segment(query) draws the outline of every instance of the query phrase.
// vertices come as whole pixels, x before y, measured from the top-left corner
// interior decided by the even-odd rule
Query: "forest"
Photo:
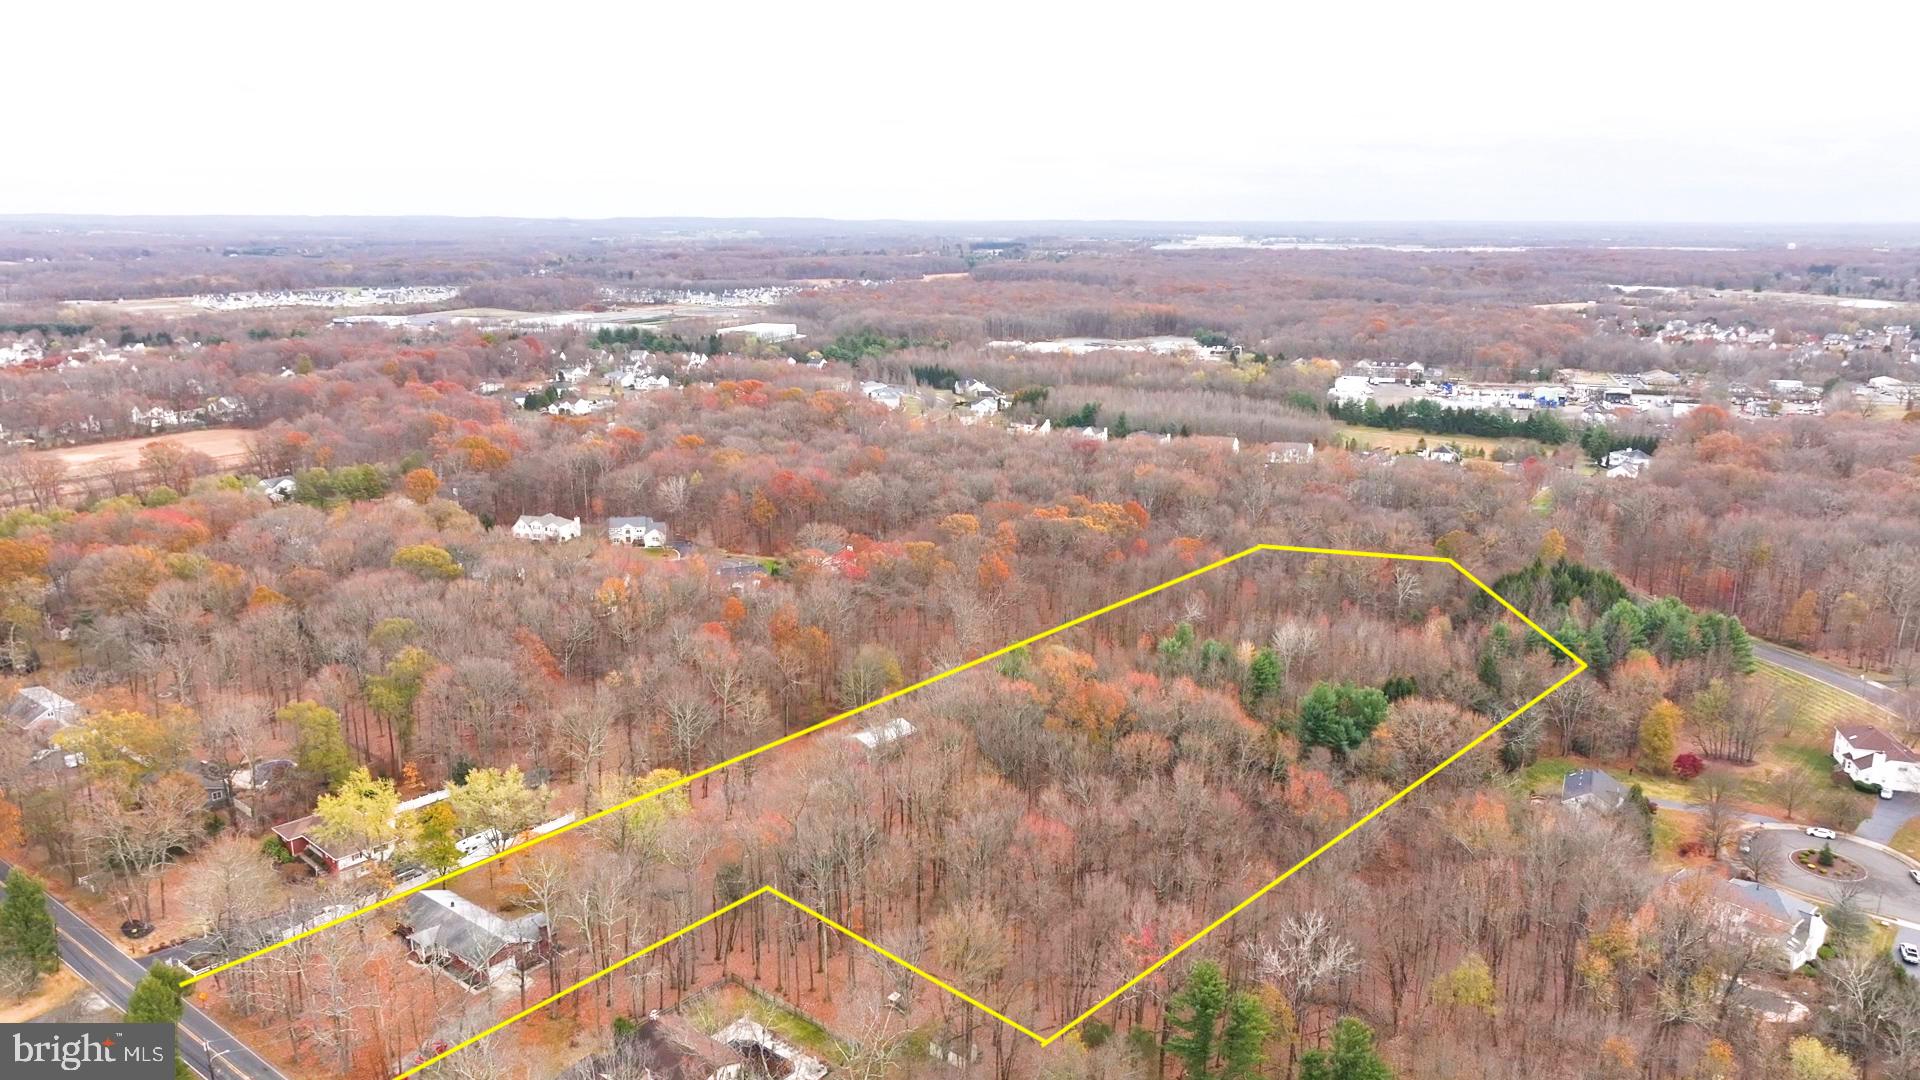
[[[72,332],[54,299],[347,281],[323,259],[183,251],[138,268],[101,238],[6,237],[18,255],[84,251],[87,265],[9,264],[11,338],[59,347],[102,333],[157,355],[0,369],[0,494],[0,590],[8,691],[49,686],[86,713],[42,746],[16,730],[0,741],[0,848],[57,895],[231,959],[416,880],[456,870],[473,844],[668,790],[445,884],[504,920],[539,917],[538,955],[479,994],[407,954],[400,904],[300,939],[201,983],[206,1006],[293,1077],[383,1078],[769,884],[1041,1032],[1061,1028],[1569,671],[1567,660],[1444,565],[1274,553],[1242,561],[685,785],[683,777],[1261,542],[1454,558],[1592,667],[1045,1049],[790,906],[754,900],[431,1068],[462,1080],[540,1080],[620,1054],[652,1011],[693,1018],[733,978],[806,1018],[831,1069],[862,1075],[1131,1078],[1907,1076],[1920,1067],[1920,998],[1859,910],[1829,911],[1831,952],[1797,975],[1722,918],[1711,887],[1735,871],[1733,792],[1759,790],[1798,821],[1855,824],[1863,796],[1777,746],[1807,725],[1755,648],[1774,641],[1908,685],[1920,646],[1920,423],[1855,411],[1751,421],[1712,399],[1729,379],[1765,377],[1778,357],[1688,356],[1544,304],[1609,280],[1794,289],[1886,277],[1874,294],[1905,300],[1903,254],[1792,252],[1838,269],[1811,278],[1779,252],[1397,256],[1387,252],[1160,254],[1135,241],[1035,242],[988,257],[960,241],[907,237],[497,249],[456,235],[429,261],[410,237],[359,237],[354,283],[457,283],[473,305],[600,303],[604,288],[758,287],[835,277],[871,282],[784,293],[769,313],[804,325],[794,348],[713,348],[714,319],[632,334],[561,328],[331,326],[324,313],[213,313]],[[1596,475],[1581,432],[1453,411],[1356,418],[1320,407],[1339,362],[1395,357],[1499,376],[1545,366],[1695,372],[1710,400],[1669,426],[1630,418],[1600,429],[1611,447],[1658,448],[1639,480]],[[1346,449],[1335,425],[1492,424],[1527,446],[1458,464]],[[1204,332],[1244,348],[1224,362],[1113,351],[1073,357],[988,349],[987,340]],[[169,434],[123,455],[60,456],[153,433],[134,411],[201,408],[218,398],[235,452],[216,456]],[[583,395],[558,369],[585,362],[597,378],[647,362],[670,377],[667,390],[617,393],[593,416],[546,415],[515,400]],[[946,395],[964,377],[1001,388],[1007,416],[980,423],[868,400],[861,379]],[[1635,791],[1602,818],[1559,803],[1560,776],[1574,765],[1612,770]],[[322,848],[379,852],[365,875],[319,872],[274,828],[307,818]],[[1090,405],[1112,439],[1023,434],[1002,421],[1070,418]],[[660,520],[676,543],[656,550],[606,540],[609,517]],[[518,518],[581,518],[583,539],[543,545],[513,536]],[[1778,1023],[1739,990],[1756,982],[1816,1006]],[[1709,811],[1676,816],[1642,793],[1683,783]],[[1793,306],[1779,324],[1822,334],[1853,317]],[[1877,722],[1911,740],[1920,710],[1906,693]],[[206,780],[256,783],[211,807]],[[1276,441],[1312,444],[1309,460],[1271,458]],[[0,974],[36,976],[0,942]],[[1862,356],[1848,379],[1897,362]]]

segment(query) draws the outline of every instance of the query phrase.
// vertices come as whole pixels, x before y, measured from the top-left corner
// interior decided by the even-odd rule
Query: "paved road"
[[[116,1008],[124,1009],[134,986],[145,974],[145,965],[121,952],[110,938],[50,894],[47,900],[57,926],[62,959]],[[189,1004],[179,1026],[181,1056],[195,1072],[211,1080],[288,1080],[284,1075],[206,1013]],[[11,868],[0,859],[0,878]]]
[[[1755,639],[1753,645],[1756,658],[1813,679],[1881,706],[1892,707],[1898,695],[1896,691],[1882,684],[1850,673],[1839,667],[1799,652]]]
[[[1920,927],[1920,885],[1909,877],[1910,864],[1884,850],[1860,842],[1844,834],[1829,842],[1835,853],[1863,867],[1869,878],[1858,885],[1858,903],[1870,914],[1903,921]],[[1764,883],[1826,901],[1838,901],[1848,885],[1820,877],[1798,866],[1791,858],[1792,852],[1819,848],[1823,841],[1807,836],[1803,829],[1792,827],[1766,828],[1748,833],[1755,851],[1765,859]]]

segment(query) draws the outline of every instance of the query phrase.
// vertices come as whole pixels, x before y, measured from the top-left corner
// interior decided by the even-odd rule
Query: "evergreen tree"
[[[125,1020],[129,1023],[178,1023],[184,1013],[186,992],[180,983],[192,975],[187,969],[162,961],[151,967],[130,995]],[[198,1080],[196,1076],[176,1053],[176,1080]]]
[[[1374,1048],[1374,1032],[1366,1024],[1349,1016],[1338,1021],[1333,1032],[1333,1047],[1331,1051],[1315,1050],[1302,1056],[1300,1073],[1301,1080],[1392,1080],[1393,1074]]]
[[[56,927],[48,906],[44,886],[24,872],[16,869],[5,878],[4,901],[0,901],[0,957],[21,964],[32,971],[36,982],[39,976],[57,971],[60,963]]]
[[[1183,986],[1169,1002],[1167,1050],[1184,1063],[1186,1080],[1211,1080],[1210,1066],[1215,1044],[1215,1029],[1228,1001],[1226,982],[1221,969],[1211,961],[1201,961],[1193,966]]]
[[[129,1000],[125,1020],[130,1023],[176,1023],[184,1013],[185,992],[181,985],[182,981],[191,977],[191,972],[173,964],[163,962],[154,965],[134,988]]]
[[[1257,997],[1247,993],[1236,993],[1230,1000],[1221,1042],[1222,1080],[1254,1080],[1264,1059],[1263,1049],[1274,1028],[1273,1020]]]
[[[1256,706],[1276,693],[1280,688],[1283,671],[1277,655],[1270,648],[1261,648],[1255,654],[1248,668],[1244,694],[1249,707]]]
[[[1303,744],[1325,746],[1340,754],[1345,754],[1363,743],[1385,718],[1388,706],[1386,695],[1377,688],[1356,686],[1347,682],[1333,683],[1322,682],[1315,685],[1300,704],[1300,738]]]

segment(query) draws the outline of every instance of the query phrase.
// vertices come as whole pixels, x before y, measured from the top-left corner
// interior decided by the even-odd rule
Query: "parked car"
[[[1896,948],[1901,961],[1909,965],[1920,965],[1920,946],[1910,942],[1900,942]]]
[[[1909,870],[1909,876],[1913,879],[1916,884],[1920,884],[1920,870]]]
[[[1880,799],[1889,800],[1894,797],[1894,793],[1891,788],[1882,787],[1878,794]]]
[[[1805,831],[1808,836],[1825,840],[1831,840],[1837,838],[1837,832],[1829,828],[1814,826],[1809,826]]]

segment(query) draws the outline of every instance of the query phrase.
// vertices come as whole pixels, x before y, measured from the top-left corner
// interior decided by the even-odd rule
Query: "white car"
[[[1879,798],[1886,800],[1891,800],[1894,796],[1892,789],[1883,787],[1879,792]]]
[[[1900,942],[1896,948],[1901,961],[1909,965],[1920,965],[1920,947],[1911,942]]]
[[[1837,838],[1837,832],[1829,828],[1814,826],[1809,826],[1805,831],[1808,836],[1825,840],[1831,840]]]
[[[1916,884],[1920,884],[1920,870],[1909,870],[1909,874]]]

